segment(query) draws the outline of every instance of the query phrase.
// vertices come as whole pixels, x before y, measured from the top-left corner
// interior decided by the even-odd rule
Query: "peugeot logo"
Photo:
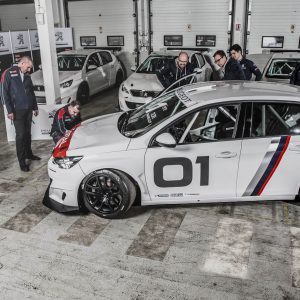
[[[144,98],[148,97],[148,92],[144,91],[143,93],[143,97],[146,97]]]

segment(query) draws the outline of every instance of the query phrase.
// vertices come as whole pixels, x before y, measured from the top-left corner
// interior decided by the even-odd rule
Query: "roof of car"
[[[217,81],[215,82],[209,82],[197,83],[181,87],[185,95],[192,100],[198,102],[202,102],[218,100],[230,101],[237,100],[253,99],[262,100],[260,99],[277,101],[282,99],[300,102],[300,87],[287,84],[282,84],[270,82],[240,81]]]
[[[271,57],[274,58],[286,58],[284,59],[289,58],[300,58],[300,53],[298,52],[281,52],[283,53],[279,52],[281,53],[276,53]]]
[[[157,56],[155,55],[164,56],[174,56],[174,57],[179,55],[180,52],[185,52],[190,56],[195,53],[198,53],[202,51],[193,50],[195,51],[191,50],[159,50],[161,51],[156,51],[152,52],[150,56]]]
[[[66,55],[88,55],[94,52],[100,51],[99,49],[79,49],[77,50],[69,50],[58,53],[58,55],[63,55],[61,54]],[[107,50],[103,50],[105,51],[107,51]],[[102,51],[103,51],[102,49],[101,52]]]

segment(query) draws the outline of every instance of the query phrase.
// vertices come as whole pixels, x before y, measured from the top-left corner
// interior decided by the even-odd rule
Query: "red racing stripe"
[[[257,196],[261,195],[261,194],[274,173],[278,166],[287,148],[290,141],[291,136],[288,136],[285,143],[284,147],[277,160],[269,175],[263,184],[258,192]]]

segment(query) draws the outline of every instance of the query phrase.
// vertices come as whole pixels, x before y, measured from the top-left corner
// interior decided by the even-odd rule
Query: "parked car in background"
[[[91,95],[93,95],[100,91],[110,87],[116,84],[120,84],[124,79],[124,72],[120,63],[113,53],[107,50],[82,49],[80,50],[73,50],[61,52],[57,56],[61,97],[61,103],[67,103],[73,100],[78,100],[82,103],[86,103]],[[39,103],[45,103],[45,93],[43,75],[42,70],[38,70],[31,75],[36,96]]]
[[[174,60],[179,54],[181,50],[165,50],[151,53],[147,58],[136,70],[132,68],[135,72],[128,77],[121,85],[119,91],[119,105],[121,110],[125,111],[136,108],[151,100],[161,93],[164,88],[157,77],[156,72],[163,66],[165,62]],[[194,68],[198,69],[197,80],[198,82],[211,80],[213,71],[209,61],[205,56],[209,54],[196,51],[190,51],[183,50],[188,53],[190,62]]]
[[[57,211],[63,212],[87,209],[100,217],[111,218],[123,217],[137,199],[143,205],[154,205],[273,200],[292,200],[299,194],[300,182],[298,175],[300,164],[300,87],[275,83],[243,81],[219,81],[186,85],[160,96],[135,110],[106,115],[87,120],[69,132],[58,142],[48,163],[48,171],[50,183],[45,195],[44,204]]]
[[[300,53],[296,52],[284,52],[284,49],[283,52],[264,54],[256,54],[248,55],[247,58],[253,60],[263,73],[262,80],[265,81],[285,83],[289,83],[291,75],[297,63],[300,62]]]

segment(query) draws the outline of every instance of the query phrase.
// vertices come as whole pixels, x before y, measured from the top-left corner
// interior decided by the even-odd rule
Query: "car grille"
[[[142,103],[137,103],[126,101],[125,101],[128,108],[131,109],[135,109],[144,104]]]
[[[133,96],[138,97],[143,97],[148,98],[146,97],[151,97],[153,98],[157,96],[160,92],[155,91],[151,91],[139,90],[131,89],[130,91]]]
[[[34,91],[45,91],[45,89],[43,85],[34,85]]]

